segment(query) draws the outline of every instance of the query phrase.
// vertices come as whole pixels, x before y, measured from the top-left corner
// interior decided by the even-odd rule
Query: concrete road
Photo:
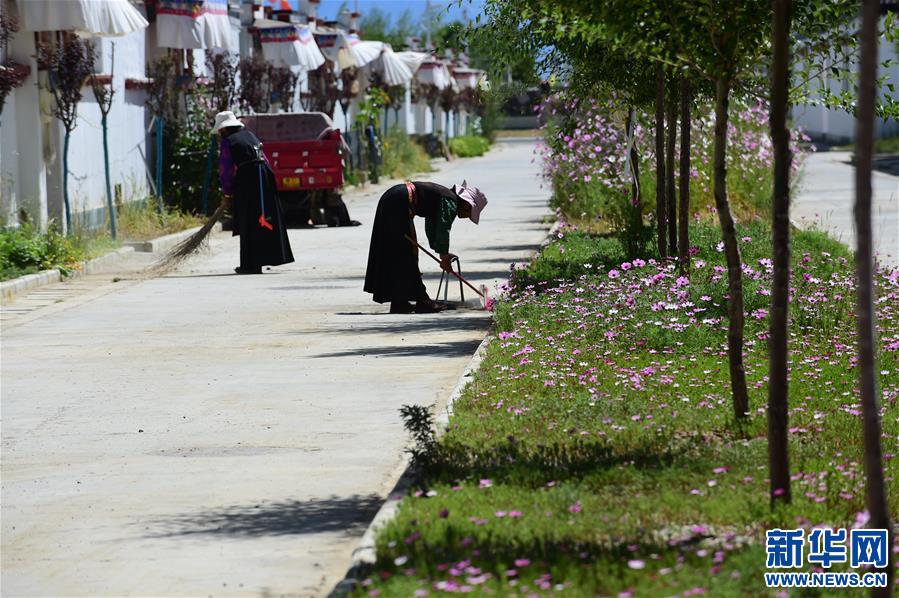
[[[7,596],[143,596],[272,595],[319,596],[327,593],[346,571],[353,548],[400,472],[406,439],[397,410],[405,403],[442,404],[486,331],[490,320],[483,311],[471,309],[434,315],[391,316],[361,289],[378,187],[349,201],[350,213],[367,226],[341,229],[294,230],[289,233],[297,263],[257,276],[235,276],[239,241],[223,234],[215,237],[211,251],[164,278],[84,281],[76,298],[51,299],[65,287],[42,291],[51,301],[27,298],[4,307],[38,303],[3,320],[2,341],[2,595]],[[485,158],[448,163],[433,179],[448,185],[466,178],[485,191],[490,201],[479,227],[458,220],[452,232],[452,250],[461,256],[465,272],[477,283],[502,281],[511,262],[525,261],[546,234],[547,196],[530,161],[533,145],[527,140],[502,143]],[[431,291],[436,287],[437,267],[421,259]]]
[[[854,202],[855,192],[855,169],[850,163],[851,154],[847,152],[831,151],[812,154],[807,159],[801,175],[799,189],[794,198],[791,213],[793,220],[803,228],[814,227],[828,232],[851,247],[855,246]],[[882,172],[875,172],[873,178],[873,189],[872,216],[875,238],[874,248],[880,262],[899,267],[899,177]]]

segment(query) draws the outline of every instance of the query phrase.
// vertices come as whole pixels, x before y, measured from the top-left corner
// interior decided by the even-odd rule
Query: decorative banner
[[[227,0],[158,0],[157,15],[157,46],[181,49],[192,49],[215,48],[227,50],[236,50],[228,9]]]
[[[276,21],[260,20],[253,25],[257,30],[265,59],[273,65],[281,67],[298,67],[302,71],[315,70],[325,62],[325,58],[316,44],[313,36],[308,26],[300,26]]]
[[[55,0],[20,0],[18,4],[22,18],[23,30],[32,32],[41,31],[74,31],[82,35],[103,37],[112,36],[121,36],[147,27],[148,23],[141,13],[127,0],[69,0],[62,2]]]

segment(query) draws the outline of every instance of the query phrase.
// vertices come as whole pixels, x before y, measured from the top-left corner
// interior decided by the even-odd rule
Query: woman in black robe
[[[390,313],[430,313],[440,311],[446,307],[431,300],[426,291],[418,264],[418,249],[410,239],[416,239],[414,216],[424,217],[426,232],[430,247],[440,254],[442,268],[450,272],[453,254],[449,253],[449,231],[455,217],[472,219],[475,223],[487,200],[480,191],[463,185],[461,189],[451,189],[435,183],[415,181],[394,186],[386,191],[379,200],[373,226],[364,290],[373,295],[374,302],[391,304]]]
[[[221,136],[220,153],[220,171],[222,188],[228,202],[234,196],[232,211],[234,219],[233,235],[240,235],[240,264],[234,271],[239,274],[261,274],[263,266],[275,266],[294,262],[289,242],[273,173],[263,154],[261,141],[251,132],[243,128],[243,124],[229,111],[216,116],[216,131]]]

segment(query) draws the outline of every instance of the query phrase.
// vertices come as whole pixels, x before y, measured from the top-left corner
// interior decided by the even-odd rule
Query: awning
[[[384,82],[390,86],[404,85],[410,81],[413,77],[414,73],[404,61],[399,58],[395,52],[389,47],[386,47],[377,60],[372,63],[374,70],[380,74]]]
[[[228,0],[158,0],[157,13],[157,42],[159,47],[183,49],[219,49],[237,51],[228,13]]]
[[[423,63],[417,72],[415,76],[418,81],[423,84],[431,84],[442,90],[452,85],[452,80],[448,68],[444,63],[437,61],[430,60]]]
[[[346,38],[344,33],[339,30],[323,28],[316,28],[313,32],[314,39],[322,54],[329,60],[338,64],[339,51],[346,46]]]
[[[418,70],[424,61],[429,60],[430,54],[424,52],[410,51],[395,52],[398,58],[404,62],[409,69],[414,75]]]
[[[452,74],[453,78],[460,89],[473,89],[477,88],[480,80],[484,75],[484,71],[478,69],[464,68],[452,68]]]
[[[282,67],[298,67],[302,71],[315,70],[325,62],[325,58],[318,47],[308,26],[263,19],[255,21],[254,26],[260,39],[264,57],[269,62],[275,66]]]
[[[380,41],[362,41],[357,34],[351,33],[346,36],[347,42],[347,46],[351,55],[355,66],[360,68],[365,66],[377,59],[385,48],[386,44]]]
[[[56,0],[17,0],[24,31],[74,31],[83,35],[104,36],[122,36],[147,27],[148,23],[142,14],[127,0],[67,0],[63,2]]]

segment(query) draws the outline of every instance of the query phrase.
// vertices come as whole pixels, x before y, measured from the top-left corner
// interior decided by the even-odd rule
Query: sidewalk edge
[[[351,565],[343,579],[338,582],[332,591],[328,594],[328,598],[344,598],[357,588],[377,559],[375,538],[378,531],[396,516],[400,504],[413,480],[409,465],[408,453],[404,453],[403,460],[404,465],[403,472],[384,502],[365,531],[357,547],[352,554]],[[479,345],[460,376],[448,399],[445,407],[437,416],[435,421],[436,433],[439,438],[445,431],[453,412],[453,406],[480,367],[489,345],[495,337],[489,333]],[[551,241],[563,224],[557,219],[549,230],[532,257],[536,257]]]

